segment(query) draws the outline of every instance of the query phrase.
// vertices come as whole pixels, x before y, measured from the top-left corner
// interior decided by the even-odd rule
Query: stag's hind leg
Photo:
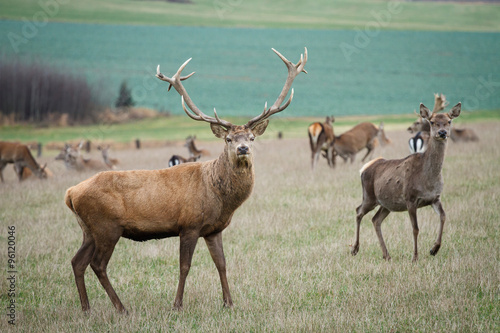
[[[446,215],[441,203],[442,202],[438,199],[437,201],[432,204],[432,206],[436,212],[440,215],[440,226],[438,234],[438,237],[434,245],[430,251],[430,254],[434,256],[435,255],[436,255],[440,248],[441,244],[442,235],[446,218]]]
[[[222,233],[220,232],[216,234],[206,237],[205,238],[206,243],[209,250],[212,258],[214,262],[219,273],[223,294],[224,307],[232,307],[233,305],[232,299],[230,293],[226,275],[226,265],[224,253],[223,248],[222,237]]]
[[[71,262],[80,299],[83,312],[90,310],[90,305],[88,299],[84,278],[84,273],[90,262],[92,258],[95,248],[95,244],[94,239],[90,236],[84,233],[83,237],[84,237],[82,245],[73,258]]]
[[[118,232],[113,232],[115,233],[107,232],[105,240],[96,239],[95,251],[91,260],[90,265],[109,297],[116,309],[120,312],[127,312],[112,286],[107,275],[107,266],[113,252],[116,244],[121,236]]]
[[[383,258],[386,260],[390,260],[391,258],[386,247],[382,234],[381,227],[381,225],[384,219],[389,215],[390,211],[386,208],[381,206],[377,212],[372,219],[373,224],[383,253]]]

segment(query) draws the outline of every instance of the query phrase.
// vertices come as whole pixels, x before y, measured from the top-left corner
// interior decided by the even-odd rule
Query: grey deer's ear
[[[265,131],[269,123],[269,119],[264,120],[266,121],[262,121],[256,124],[251,128],[252,132],[256,137],[262,135]]]
[[[215,124],[211,123],[210,126],[213,133],[217,138],[221,138],[222,139],[226,137],[228,133],[228,131],[222,126],[218,124]]]
[[[452,119],[456,118],[460,115],[461,109],[461,102],[460,102],[457,104],[449,111],[448,116]]]
[[[424,104],[420,103],[420,114],[422,118],[427,119],[427,120],[431,118],[432,114],[432,113]]]

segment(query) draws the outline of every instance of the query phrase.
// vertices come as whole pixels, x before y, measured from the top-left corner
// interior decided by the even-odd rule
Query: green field
[[[184,84],[198,107],[208,113],[215,107],[221,116],[251,116],[262,109],[266,101],[272,103],[276,98],[286,78],[286,68],[270,48],[277,49],[293,62],[297,62],[307,46],[310,57],[306,66],[309,75],[300,75],[294,82],[295,94],[293,103],[283,116],[293,117],[302,116],[399,114],[410,113],[422,102],[428,106],[433,104],[433,93],[440,92],[445,94],[451,103],[462,102],[465,110],[492,110],[500,108],[498,55],[500,51],[499,33],[384,31],[366,40],[360,40],[357,31],[343,30],[242,29],[184,27],[134,26],[60,23],[51,23],[40,29],[27,43],[13,44],[8,40],[9,33],[22,33],[25,22],[20,21],[0,21],[0,44],[5,57],[17,57],[27,61],[41,61],[66,72],[87,77],[93,87],[101,93],[107,105],[112,105],[118,94],[120,84],[126,80],[138,105],[183,115],[179,96],[174,92],[166,93],[167,84],[154,77],[158,63],[164,75],[172,75],[186,59],[193,57],[185,71],[197,73]]]
[[[61,5],[49,7],[54,9],[44,10],[37,0],[2,0],[0,4],[0,18],[15,19],[32,19],[35,14],[41,11],[49,12],[50,21],[120,24],[187,26],[199,26],[271,28],[316,29],[343,29],[364,28],[367,23],[375,21],[377,17],[383,17],[383,29],[400,30],[469,31],[481,31],[496,32],[500,31],[500,8],[497,4],[408,2],[401,2],[373,0],[352,0],[332,1],[328,0],[310,1],[271,1],[258,0],[254,1],[232,0],[195,0],[188,4],[182,4],[165,1],[100,0],[91,0],[83,2],[71,1],[42,1],[42,3],[61,3]]]

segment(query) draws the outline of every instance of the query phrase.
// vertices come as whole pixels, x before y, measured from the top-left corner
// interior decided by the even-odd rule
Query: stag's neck
[[[424,162],[423,169],[426,177],[429,179],[437,177],[441,177],[441,172],[444,160],[447,143],[446,141],[440,141],[435,139],[431,137],[428,142],[428,147],[424,154]]]
[[[210,170],[210,181],[213,185],[214,191],[218,192],[224,200],[223,201],[230,204],[235,209],[243,203],[250,195],[253,188],[255,175],[252,161],[249,163],[233,163],[229,160],[228,153],[224,152],[219,158],[213,161],[214,165]]]

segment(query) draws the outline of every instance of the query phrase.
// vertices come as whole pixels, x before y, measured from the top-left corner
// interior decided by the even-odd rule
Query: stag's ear
[[[222,126],[218,124],[215,124],[211,123],[210,126],[213,133],[217,138],[221,138],[222,139],[226,137],[228,133],[228,131]]]
[[[420,114],[422,118],[427,119],[427,120],[431,118],[432,114],[432,113],[425,105],[421,103],[420,106]]]
[[[254,125],[251,129],[253,133],[256,137],[262,135],[265,131],[269,123],[269,119],[265,119],[267,120],[258,123]]]
[[[460,102],[452,108],[448,114],[448,116],[452,119],[453,119],[459,116],[461,111],[461,102]]]

